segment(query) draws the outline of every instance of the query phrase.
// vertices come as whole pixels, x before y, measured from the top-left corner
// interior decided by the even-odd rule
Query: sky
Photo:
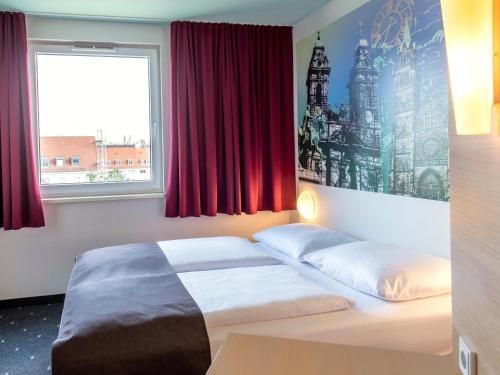
[[[102,130],[106,140],[111,143],[123,143],[124,136],[135,142],[146,140],[149,144],[150,136],[149,73],[149,62],[147,58],[138,57],[76,56],[40,54],[37,57],[37,70],[39,125],[41,136],[96,136],[98,128]]]

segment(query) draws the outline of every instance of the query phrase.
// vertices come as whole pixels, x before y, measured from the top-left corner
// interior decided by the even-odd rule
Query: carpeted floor
[[[51,374],[51,365],[50,360],[52,343],[57,336],[62,310],[62,303],[55,303],[53,304],[21,307],[4,309],[0,309],[0,375],[20,375]]]

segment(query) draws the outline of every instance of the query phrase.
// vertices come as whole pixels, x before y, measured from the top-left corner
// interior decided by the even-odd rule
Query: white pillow
[[[258,241],[263,243],[268,246],[289,256],[302,261],[304,255],[313,251],[354,241],[355,239],[343,233],[313,224],[306,224],[300,223],[298,224],[290,224],[272,227],[254,234],[253,238]]]
[[[305,260],[329,276],[353,288],[382,299],[393,301],[401,301],[433,296],[451,292],[451,268],[449,260],[393,245],[362,241],[324,249],[305,256]]]

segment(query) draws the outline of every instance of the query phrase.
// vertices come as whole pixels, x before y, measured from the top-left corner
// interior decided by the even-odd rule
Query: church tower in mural
[[[433,36],[433,43],[426,43],[422,45],[415,59],[417,72],[417,87],[416,100],[419,104],[414,127],[415,145],[414,167],[415,185],[415,196],[422,198],[447,201],[449,197],[448,189],[449,180],[448,115],[448,91],[447,68],[442,62],[446,60],[443,43],[444,37],[443,31],[440,27],[440,15],[431,11],[432,1],[427,7],[422,7],[417,17],[426,18],[428,23],[426,28]]]
[[[414,186],[414,143],[415,103],[416,74],[415,65],[415,46],[412,42],[411,37],[409,19],[404,25],[404,31],[402,43],[399,47],[399,54],[393,74],[394,112],[394,125],[392,142],[393,146],[392,185],[392,193],[396,195],[413,196],[415,191]]]
[[[361,38],[358,46],[355,52],[353,69],[351,71],[348,85],[349,95],[350,120],[355,128],[356,134],[359,138],[361,146],[359,158],[359,190],[375,191],[381,191],[382,187],[381,168],[381,130],[379,110],[379,93],[378,72],[373,66],[369,51],[369,45],[367,39]]]
[[[326,111],[328,103],[328,87],[331,70],[328,58],[325,53],[325,47],[321,40],[319,32],[318,33],[317,39],[315,44],[310,62],[307,76],[308,104],[310,107],[310,111],[318,105],[324,111]]]
[[[330,182],[325,180],[325,161],[327,158],[324,153],[325,137],[326,128],[328,125],[327,119],[325,115],[328,109],[328,89],[331,70],[328,58],[325,52],[325,48],[318,31],[318,33],[309,64],[306,83],[308,95],[307,102],[307,107],[303,117],[302,126],[299,131],[299,172],[305,180],[319,184],[327,184]]]
[[[378,97],[378,73],[374,68],[370,57],[368,41],[362,37],[354,54],[354,62],[348,85],[349,93],[349,104],[340,106],[338,112],[334,111],[328,101],[328,93],[331,69],[324,46],[318,34],[308,68],[306,84],[308,93],[307,106],[299,132],[299,175],[302,180],[332,186],[371,191],[382,191],[381,166],[381,132]]]

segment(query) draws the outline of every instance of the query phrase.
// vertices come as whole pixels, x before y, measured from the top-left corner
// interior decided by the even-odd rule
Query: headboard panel
[[[395,244],[443,257],[450,258],[450,203],[374,193],[327,187],[301,182],[298,190],[307,190],[311,192],[314,198],[316,209],[315,223],[340,230],[362,239]]]

